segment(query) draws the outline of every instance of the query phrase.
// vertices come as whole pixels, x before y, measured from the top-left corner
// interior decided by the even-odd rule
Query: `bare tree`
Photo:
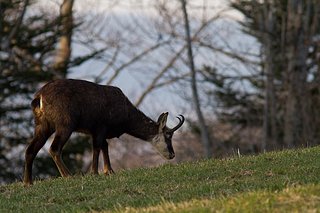
[[[185,30],[186,40],[188,52],[188,62],[191,74],[191,87],[192,91],[193,103],[195,108],[199,123],[201,131],[201,134],[202,142],[205,148],[206,156],[211,158],[212,154],[212,150],[211,143],[212,143],[203,115],[200,104],[200,99],[199,99],[197,83],[196,74],[192,49],[192,43],[191,39],[189,22],[188,15],[186,7],[186,0],[180,0],[184,18]]]
[[[196,69],[208,64],[215,65],[214,61],[217,60],[215,56],[219,54],[232,59],[236,63],[257,63],[249,57],[243,57],[243,54],[234,54],[233,49],[229,48],[227,40],[223,41],[221,35],[216,37],[217,32],[223,33],[219,21],[225,10],[213,9],[212,5],[192,3],[188,7],[187,15],[189,23],[192,23],[192,27],[189,31],[189,40],[186,40],[186,34],[184,17],[181,8],[181,1],[167,1],[151,2],[147,9],[147,13],[143,14],[138,7],[130,8],[125,15],[120,15],[111,8],[103,14],[100,14],[92,18],[92,23],[87,23],[82,32],[87,35],[83,37],[81,44],[94,47],[100,45],[105,48],[103,55],[98,60],[104,64],[101,70],[98,74],[88,72],[84,74],[100,83],[109,84],[117,84],[120,78],[127,78],[130,74],[140,85],[139,89],[134,88],[132,93],[135,105],[144,108],[143,101],[159,88],[169,90],[179,95],[183,93],[181,85],[177,86],[177,82],[189,84],[192,72],[190,70],[189,44],[191,43],[191,53],[193,61],[193,68]],[[198,95],[206,89],[202,83],[198,89],[195,81],[201,81],[195,72],[194,81],[197,92],[197,102],[200,104],[204,96]],[[205,150],[211,153],[206,156],[211,156],[212,152],[210,142],[206,142]],[[187,98],[195,96],[188,93],[192,90],[188,90],[185,95]],[[203,114],[201,119],[205,121]],[[202,113],[199,105],[200,113]],[[206,105],[206,109],[210,108]]]
[[[168,63],[155,77],[150,83],[148,87],[144,90],[138,99],[135,103],[136,106],[139,106],[147,95],[148,94],[154,89],[171,83],[179,79],[172,79],[169,81],[168,82],[159,84],[158,82],[163,76],[174,64],[179,58],[184,50],[185,50],[185,47],[182,47],[173,57]]]

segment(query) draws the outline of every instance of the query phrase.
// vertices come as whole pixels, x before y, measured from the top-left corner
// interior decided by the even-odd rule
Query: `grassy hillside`
[[[175,165],[167,165],[152,169],[140,169],[119,172],[115,175],[109,176],[81,176],[69,178],[60,178],[38,182],[31,187],[25,187],[20,183],[0,187],[0,212],[67,212],[110,211],[146,212],[155,211],[165,212],[180,211],[185,212],[239,211],[254,212],[277,211],[281,212],[294,210],[299,211],[312,210],[316,209],[320,212],[320,147],[305,149],[271,153],[261,155],[221,160],[211,160]]]

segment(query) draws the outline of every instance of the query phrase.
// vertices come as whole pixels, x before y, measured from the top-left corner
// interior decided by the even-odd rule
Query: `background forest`
[[[176,123],[175,115],[184,114],[188,122],[172,141],[176,151],[174,163],[206,157],[222,157],[235,154],[250,154],[273,150],[318,145],[320,133],[320,2],[316,0],[239,0],[221,1],[199,0],[165,0],[157,1],[141,0],[109,1],[77,0],[0,0],[0,183],[7,183],[21,179],[24,160],[24,150],[33,133],[33,121],[30,104],[35,91],[51,79],[68,78],[83,79],[106,85],[114,85],[120,87],[133,103],[154,120],[162,111],[170,111],[170,126]],[[126,135],[118,139],[110,140],[111,161],[115,170],[158,165],[166,162],[146,143]],[[75,133],[64,150],[65,161],[74,173],[86,172],[91,165],[87,155],[92,151],[88,137]],[[40,178],[59,174],[45,147],[35,160],[34,173]]]

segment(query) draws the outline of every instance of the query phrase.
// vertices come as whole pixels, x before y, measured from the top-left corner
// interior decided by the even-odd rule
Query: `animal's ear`
[[[159,126],[159,131],[162,131],[163,129],[166,125],[168,114],[168,112],[164,112],[166,113],[162,113],[159,117],[157,122]]]

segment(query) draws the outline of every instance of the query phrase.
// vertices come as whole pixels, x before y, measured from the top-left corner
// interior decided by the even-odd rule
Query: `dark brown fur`
[[[105,174],[113,173],[108,154],[108,146],[106,139],[118,137],[125,133],[149,141],[159,133],[159,126],[161,122],[166,121],[167,113],[163,113],[156,122],[148,117],[134,106],[122,92],[119,88],[111,86],[104,86],[81,80],[70,80],[57,80],[50,82],[41,88],[35,95],[35,97],[31,104],[35,119],[35,133],[33,139],[26,149],[26,159],[24,179],[25,184],[32,184],[32,164],[35,157],[50,136],[55,132],[55,136],[50,148],[50,152],[62,176],[69,176],[70,173],[64,164],[61,158],[61,152],[64,145],[69,138],[72,132],[81,132],[92,135],[93,140],[93,153],[92,172],[98,174],[98,157],[101,150],[104,158],[104,170]],[[174,152],[171,141],[172,135],[177,128],[171,129],[167,128],[164,123],[163,132],[167,148],[170,153],[170,158],[174,158]],[[179,128],[184,121],[179,118],[180,122],[177,127]]]

